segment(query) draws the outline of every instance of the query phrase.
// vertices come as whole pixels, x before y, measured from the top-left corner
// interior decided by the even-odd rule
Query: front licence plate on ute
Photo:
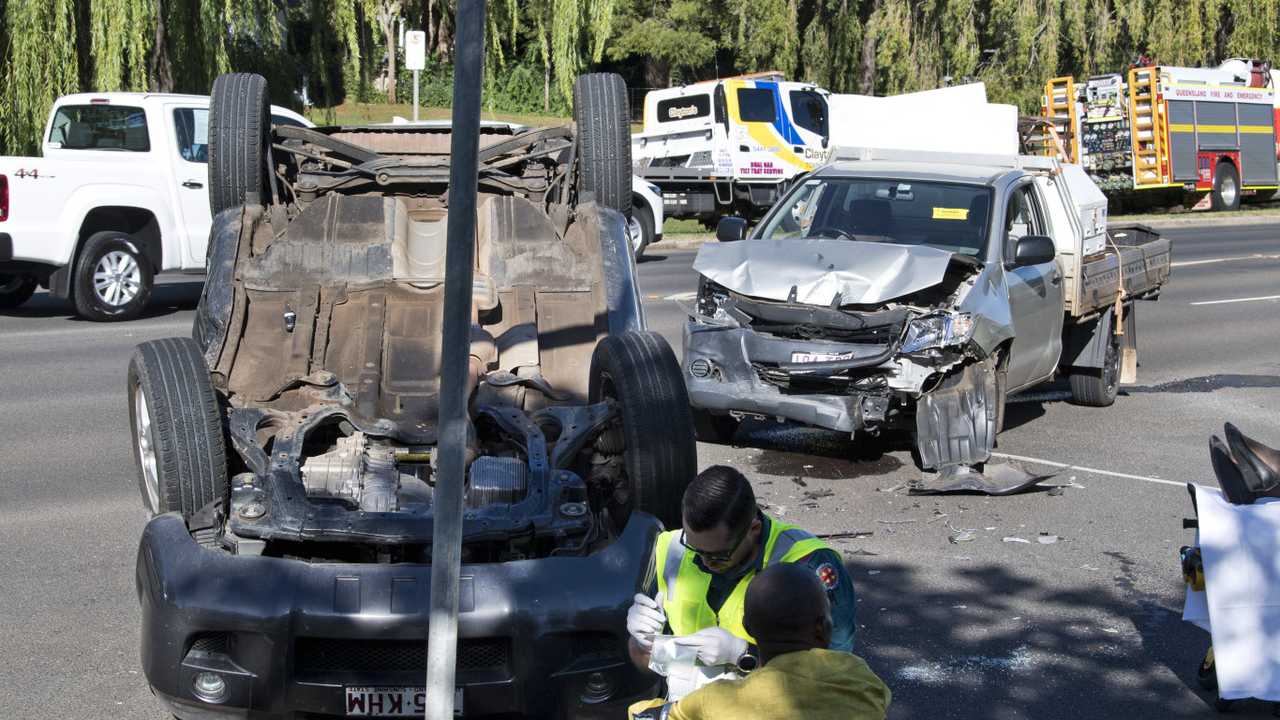
[[[843,353],[828,353],[806,352],[795,351],[791,355],[791,362],[796,363],[812,363],[838,361],[850,359],[855,355],[851,352]]]
[[[422,717],[426,708],[425,689],[420,687],[346,687],[346,716],[398,717]],[[461,688],[456,688],[454,700],[454,716],[462,716],[463,700],[463,692]]]

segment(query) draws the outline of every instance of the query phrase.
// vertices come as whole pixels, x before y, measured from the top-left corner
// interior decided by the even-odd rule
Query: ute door
[[[1050,234],[1044,207],[1033,183],[1029,180],[1014,187],[1007,200],[1002,222],[1004,234],[1003,255],[1006,281],[1015,336],[1010,357],[1007,362],[1008,388],[1017,389],[1047,378],[1055,369],[1061,350],[1061,335],[1063,319],[1063,297],[1062,274],[1056,258],[1040,264],[1017,266],[1012,262],[1016,241],[1024,236]]]
[[[199,268],[204,267],[211,224],[208,183],[208,106],[199,104],[176,104],[166,106],[165,119],[172,141],[168,150],[172,159],[174,186],[179,227],[184,231],[184,268]]]

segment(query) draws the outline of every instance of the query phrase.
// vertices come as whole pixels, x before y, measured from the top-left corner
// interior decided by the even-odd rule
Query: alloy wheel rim
[[[1224,204],[1229,206],[1234,205],[1236,199],[1237,191],[1236,184],[1232,178],[1228,177],[1222,179],[1221,194]]]
[[[643,241],[643,231],[639,220],[633,216],[628,221],[627,230],[632,252],[639,250]]]
[[[135,433],[145,488],[152,512],[160,512],[160,494],[158,480],[158,467],[154,443],[154,438],[148,406],[144,393],[141,388],[137,388],[134,395],[136,426]]]
[[[95,268],[93,279],[95,293],[100,300],[108,305],[119,307],[127,304],[135,298],[141,288],[141,273],[139,265],[132,255],[124,251],[116,250],[108,253],[101,258]]]

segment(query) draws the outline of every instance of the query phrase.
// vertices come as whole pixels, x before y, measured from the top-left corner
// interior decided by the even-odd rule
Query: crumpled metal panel
[[[989,360],[965,365],[961,371],[948,376],[937,388],[921,396],[916,407],[917,447],[923,468],[941,470],[954,465],[972,465],[989,460],[995,443],[998,402],[998,390],[993,362]]]
[[[842,305],[880,303],[931,287],[942,281],[953,253],[928,246],[831,239],[799,239],[777,240],[754,239],[727,243],[709,243],[702,246],[692,267],[706,278],[740,294],[773,300],[829,306],[838,294]]]

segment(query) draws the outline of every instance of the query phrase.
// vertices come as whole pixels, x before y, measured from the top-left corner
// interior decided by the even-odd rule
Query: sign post
[[[415,124],[419,119],[419,72],[425,68],[426,33],[422,31],[409,31],[404,33],[405,63],[405,68],[413,71],[414,86],[413,95],[413,120]]]

